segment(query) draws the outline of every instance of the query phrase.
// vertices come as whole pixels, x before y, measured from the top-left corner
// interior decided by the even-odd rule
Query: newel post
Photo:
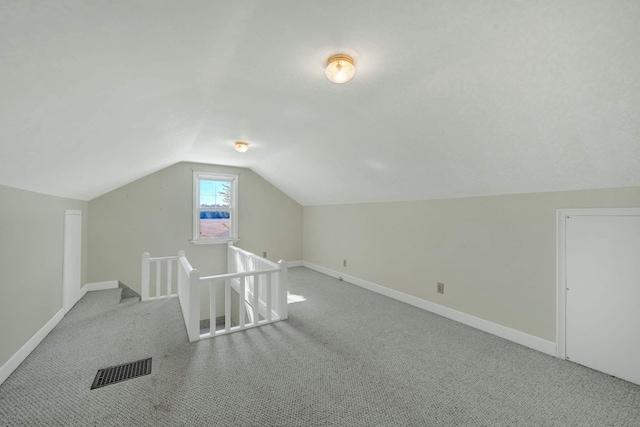
[[[150,261],[150,255],[148,252],[143,252],[142,256],[141,293],[141,301],[149,301],[149,283]]]
[[[280,267],[278,293],[278,300],[279,312],[280,320],[284,320],[288,318],[288,277],[287,262],[283,260],[278,261],[278,266]]]
[[[200,338],[200,274],[197,269],[193,269],[189,274],[189,299],[188,303],[189,309],[189,319],[187,327],[188,336],[190,342],[198,341]]]
[[[178,293],[181,302],[182,304],[182,300],[185,289],[185,279],[187,279],[185,269],[183,268],[181,258],[186,257],[186,254],[184,250],[179,250],[178,254],[177,265]]]
[[[235,262],[234,252],[231,248],[233,245],[233,241],[228,241],[227,248],[227,273],[229,273],[236,272],[234,264]]]

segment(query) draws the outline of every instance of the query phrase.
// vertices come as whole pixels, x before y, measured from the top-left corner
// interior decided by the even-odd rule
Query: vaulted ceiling
[[[303,205],[438,198],[640,185],[640,2],[619,0],[455,1],[448,0],[324,1],[93,1],[0,1],[0,184],[86,201],[181,160],[249,167]],[[357,73],[351,82],[337,86],[324,77],[325,60],[333,53],[349,53],[355,58]],[[241,155],[232,149],[234,140],[250,141],[251,151]]]

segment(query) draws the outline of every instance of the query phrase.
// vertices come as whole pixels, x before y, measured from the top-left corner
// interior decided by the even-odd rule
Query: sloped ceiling
[[[0,1],[0,184],[66,197],[88,200],[181,160],[249,167],[303,205],[440,198],[640,185],[640,3],[636,0],[469,1],[433,0],[373,1],[49,1]],[[324,77],[326,58],[340,52],[353,54],[357,67],[356,78],[344,85],[333,84]],[[232,150],[234,140],[249,140],[252,149],[244,155]]]

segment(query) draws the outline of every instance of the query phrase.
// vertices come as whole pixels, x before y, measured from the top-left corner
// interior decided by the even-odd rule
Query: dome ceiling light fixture
[[[240,141],[236,141],[234,145],[235,150],[241,153],[243,153],[247,152],[249,148],[249,144],[246,142]]]
[[[335,83],[340,84],[348,82],[355,75],[355,66],[352,57],[345,54],[335,54],[328,58],[325,73],[329,80]]]

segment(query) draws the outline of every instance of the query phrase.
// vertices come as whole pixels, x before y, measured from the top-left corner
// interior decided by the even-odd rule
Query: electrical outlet
[[[437,293],[444,294],[444,283],[437,282]]]
[[[265,250],[263,253],[263,258],[267,258],[267,253]]]
[[[343,261],[343,267],[347,267],[347,261],[345,258]]]

